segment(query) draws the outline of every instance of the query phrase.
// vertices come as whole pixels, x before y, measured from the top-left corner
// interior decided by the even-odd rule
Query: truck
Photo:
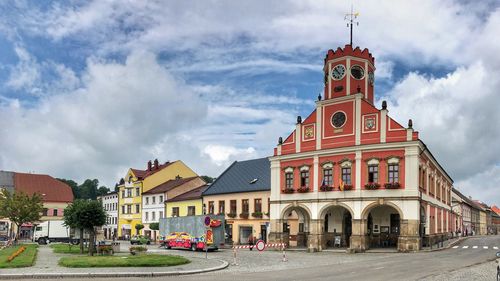
[[[166,249],[179,248],[189,249],[193,251],[202,250],[217,250],[219,247],[224,245],[225,237],[224,225],[225,223],[223,215],[200,215],[196,216],[191,216],[164,218],[160,219],[159,227],[162,238],[160,242],[164,245]]]
[[[54,220],[50,221],[45,221],[36,226],[34,231],[33,238],[34,241],[41,245],[50,242],[64,242],[68,243],[70,242],[74,244],[78,244],[80,238],[76,237],[72,237],[72,231],[69,227],[65,226],[63,220]]]

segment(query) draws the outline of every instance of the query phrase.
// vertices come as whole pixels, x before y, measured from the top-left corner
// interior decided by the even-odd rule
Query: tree
[[[214,178],[206,175],[202,175],[201,178],[207,183],[214,183],[212,182],[216,179]]]
[[[98,188],[97,192],[97,196],[103,196],[109,193],[110,191],[110,189],[105,186],[102,186]]]
[[[43,208],[42,196],[40,194],[36,193],[30,196],[22,192],[15,192],[11,193],[5,189],[0,192],[0,217],[6,217],[17,226],[17,230],[16,234],[15,241],[18,239],[21,225],[25,223],[34,223],[40,219]]]
[[[136,224],[135,227],[137,236],[138,235],[140,235],[140,229],[141,231],[144,227],[144,225],[139,223],[140,224]]]
[[[65,209],[65,213],[64,215],[66,224],[80,229],[81,230],[83,229],[88,231],[90,235],[89,240],[89,250],[88,254],[93,255],[95,251],[95,241],[96,227],[102,226],[106,223],[106,219],[107,215],[102,205],[99,201],[93,200],[77,200]],[[81,246],[81,252],[83,248],[82,237],[83,235],[80,236]],[[66,217],[66,209],[70,213]],[[80,233],[82,234],[82,230]]]
[[[79,187],[81,193],[81,197],[80,198],[84,199],[88,199],[95,200],[97,197],[97,191],[99,183],[100,182],[96,179],[92,179],[94,180],[86,179]]]
[[[70,186],[73,192],[74,199],[75,198],[80,198],[80,192],[78,184],[75,181],[71,180],[70,180],[59,178],[56,179]]]
[[[158,231],[159,229],[159,223],[155,223],[157,222],[153,223],[150,223],[149,229],[150,228],[151,230],[155,230]]]

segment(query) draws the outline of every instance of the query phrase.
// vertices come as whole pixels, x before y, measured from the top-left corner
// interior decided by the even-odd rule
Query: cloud
[[[28,91],[33,92],[37,89],[31,88],[41,79],[40,67],[36,59],[26,51],[26,49],[20,46],[15,46],[15,52],[19,60],[16,66],[11,70],[10,75],[6,83],[7,86],[12,88],[16,90],[23,89],[28,89]]]

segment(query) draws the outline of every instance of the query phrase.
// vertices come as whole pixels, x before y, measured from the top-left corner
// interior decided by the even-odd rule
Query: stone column
[[[369,248],[369,238],[366,233],[367,226],[366,224],[366,220],[362,219],[352,219],[352,233],[350,239],[350,248],[348,249],[350,253],[363,252]]]
[[[417,251],[420,250],[421,243],[421,239],[419,235],[419,220],[401,220],[400,229],[400,235],[398,239],[398,251],[403,252]]]
[[[284,220],[278,219],[276,220],[270,220],[270,230],[271,230],[268,237],[269,242],[267,243],[288,243],[288,238],[287,234],[283,232],[283,226]]]
[[[313,252],[322,251],[322,239],[323,233],[322,229],[323,225],[323,220],[317,219],[310,221],[309,229],[309,233],[307,239],[307,248],[308,252]]]

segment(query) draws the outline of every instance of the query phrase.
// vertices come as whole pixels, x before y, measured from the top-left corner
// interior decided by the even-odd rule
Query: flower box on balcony
[[[323,185],[320,187],[320,191],[332,191],[334,189],[333,186]]]
[[[249,213],[240,213],[239,217],[243,219],[248,219],[249,215]]]
[[[399,189],[401,187],[399,182],[394,182],[390,183],[385,183],[385,185],[384,185],[386,189]]]
[[[262,218],[263,217],[263,213],[261,212],[254,212],[253,214],[252,212],[252,217],[258,218]]]
[[[297,190],[297,192],[302,193],[306,193],[310,191],[309,187],[302,186],[304,187],[299,187]]]
[[[227,213],[227,216],[230,218],[234,218],[238,215],[235,213]]]
[[[283,191],[283,193],[290,194],[295,192],[296,191],[292,188],[285,188]]]
[[[380,184],[379,183],[375,183],[371,182],[366,184],[365,185],[365,189],[374,190],[379,188],[380,186]]]
[[[353,189],[353,185],[348,184],[344,184],[343,188],[344,192],[346,190],[351,190]],[[339,185],[339,190],[343,190],[342,189]]]

